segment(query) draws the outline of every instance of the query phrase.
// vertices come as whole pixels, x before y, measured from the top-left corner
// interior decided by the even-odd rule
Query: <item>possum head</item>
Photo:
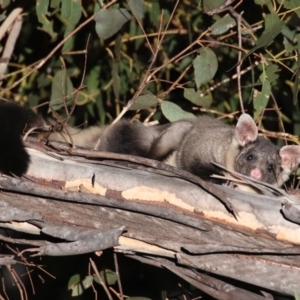
[[[246,114],[242,114],[239,119],[237,124],[234,130],[234,134],[232,142],[233,150],[229,149],[229,153],[231,152],[235,153],[234,158],[233,169],[238,172],[254,179],[266,182],[271,184],[275,184],[281,169],[281,159],[279,155],[279,148],[277,147],[269,141],[263,138],[258,136],[258,130],[254,121],[250,115]]]
[[[252,118],[246,114],[242,114],[238,121],[235,131],[235,142],[240,146],[240,153],[236,156],[234,169],[240,173],[253,178],[273,185],[281,186],[286,181],[287,181],[291,173],[296,170],[300,162],[300,146],[285,146],[280,149],[269,141],[263,138],[258,136],[258,130]]]
[[[246,114],[242,114],[239,119],[235,129],[235,133],[233,141],[238,144],[239,152],[235,159],[235,163],[234,167],[235,171],[252,178],[258,180],[271,184],[276,184],[282,170],[281,165],[282,162],[279,148],[264,138],[258,136],[258,130],[254,121],[250,115]]]
[[[240,173],[250,177],[257,180],[263,181],[270,184],[276,184],[278,178],[281,171],[281,158],[279,154],[279,148],[267,140],[262,137],[258,137],[255,141],[247,143],[244,147],[242,147],[239,154],[236,158],[235,165],[235,170]]]

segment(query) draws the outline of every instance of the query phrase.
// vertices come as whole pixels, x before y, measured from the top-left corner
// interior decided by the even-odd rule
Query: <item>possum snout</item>
[[[255,179],[260,179],[262,175],[260,170],[257,168],[253,169],[250,173],[250,177],[254,178]]]

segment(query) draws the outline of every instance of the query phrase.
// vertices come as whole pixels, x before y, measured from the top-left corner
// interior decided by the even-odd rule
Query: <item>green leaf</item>
[[[53,40],[55,38],[57,34],[53,31],[53,21],[49,21],[47,18],[47,17],[49,14],[48,7],[49,9],[49,0],[37,0],[36,3],[36,13],[38,20],[42,25],[43,26],[38,28],[44,31],[50,35]]]
[[[102,280],[108,285],[114,285],[117,281],[117,274],[115,272],[108,269],[107,269],[100,271],[100,275]],[[98,283],[99,284],[101,284],[97,276],[94,276],[94,281]]]
[[[184,58],[179,62],[178,68],[181,70],[185,70],[188,66],[190,66],[193,60],[192,57],[189,56]]]
[[[130,107],[129,110],[135,110],[146,109],[150,107],[154,107],[157,106],[158,102],[156,96],[154,95],[150,92],[146,90],[145,92],[144,90],[144,95],[139,96],[135,101]]]
[[[200,91],[196,91],[192,88],[185,88],[184,91],[184,97],[195,105],[203,107],[208,108],[210,107],[212,103],[212,99],[210,95],[200,97]]]
[[[296,287],[295,289],[294,287],[294,292],[295,300],[300,300],[300,287]]]
[[[183,119],[195,118],[195,115],[192,114],[183,110],[177,105],[173,103],[168,101],[164,101],[161,105],[161,109],[164,116],[171,122],[177,121]]]
[[[282,1],[278,1],[280,5],[282,5],[288,10],[292,10],[296,13],[299,18],[300,16],[300,0],[286,0]]]
[[[121,29],[124,24],[131,19],[131,16],[126,9],[122,8],[118,9],[102,9],[98,12],[95,14],[96,30],[97,33],[100,38],[106,39],[110,37]]]
[[[270,0],[255,0],[254,2],[259,5],[264,6],[262,5],[267,5],[272,1]]]
[[[265,72],[264,72],[259,76],[260,80],[262,83],[262,90],[260,93],[258,90],[254,90],[254,96],[253,103],[255,111],[254,115],[254,119],[257,120],[263,111],[266,107],[268,103],[269,98],[271,93],[271,87],[270,83],[267,78]]]
[[[300,60],[298,60],[297,65],[297,67],[295,71],[295,77],[294,75],[295,80],[293,86],[293,103],[295,106],[298,101],[299,85],[300,78],[299,80],[300,72]]]
[[[80,281],[80,275],[78,274],[73,275],[69,280],[68,285],[68,290],[69,290],[73,289],[75,285],[77,285]]]
[[[203,6],[204,12],[208,12],[215,9],[219,8],[227,2],[227,0],[203,0]]]
[[[72,290],[72,295],[73,297],[78,296],[80,296],[83,292],[85,290],[91,287],[91,286],[93,282],[93,276],[86,276],[82,281],[79,274],[75,274],[69,279],[68,286],[68,290]]]
[[[112,73],[113,84],[113,88],[114,94],[116,99],[119,99],[120,95],[120,78],[118,72],[118,65],[114,60],[113,64]]]
[[[91,287],[93,282],[94,278],[93,276],[86,276],[82,281],[82,285],[85,290]]]
[[[261,36],[257,39],[256,46],[249,51],[243,58],[243,59],[247,57],[258,49],[267,45],[268,45],[273,42],[276,36],[281,32],[285,25],[284,21],[283,21],[274,13],[270,13],[272,14],[267,14],[265,17],[265,29]]]
[[[290,55],[295,50],[295,46],[291,43],[290,44],[289,40],[285,37],[284,36],[283,43],[286,53],[286,55]]]
[[[200,55],[199,55],[195,58],[193,62],[195,77],[196,85],[199,90],[200,85],[207,82],[213,78],[218,68],[218,63],[217,58],[213,51],[208,48],[205,48],[200,50]]]
[[[3,10],[4,9],[11,3],[11,0],[1,0],[0,2],[0,6]]]
[[[280,72],[280,68],[276,65],[271,63],[269,63],[269,65],[266,69],[266,75],[268,79],[269,82],[271,83],[277,80],[279,76],[277,73]]]
[[[64,37],[68,36],[74,29],[79,21],[81,17],[82,8],[81,4],[81,0],[63,0],[62,2],[61,13],[61,17],[65,20],[66,24],[66,28],[65,30]],[[72,49],[73,43],[73,37],[67,40],[63,47],[63,51],[67,51],[71,49]]]
[[[142,0],[128,0],[128,4],[130,8],[133,12],[137,19],[141,21],[144,15],[144,1]]]
[[[50,5],[51,8],[53,9],[58,8],[58,7],[60,4],[62,0],[51,0]]]
[[[211,33],[214,35],[218,35],[222,34],[226,32],[230,29],[236,26],[236,20],[229,15],[220,19],[214,23],[211,27]]]
[[[64,69],[57,72],[54,77],[52,83],[51,98],[50,103],[49,105],[53,108],[51,109],[57,110],[64,106],[64,102],[69,103],[72,99],[71,95],[73,92],[73,87],[72,83],[70,79],[67,75],[67,71]]]
[[[50,78],[46,75],[48,74],[42,73],[37,77],[36,81],[38,84],[39,88],[46,87],[50,85],[51,83]]]

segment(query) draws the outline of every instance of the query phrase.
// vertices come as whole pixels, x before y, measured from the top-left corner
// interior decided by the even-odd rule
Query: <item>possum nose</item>
[[[259,169],[256,168],[252,170],[250,174],[251,177],[255,179],[260,179],[261,177],[261,173]]]

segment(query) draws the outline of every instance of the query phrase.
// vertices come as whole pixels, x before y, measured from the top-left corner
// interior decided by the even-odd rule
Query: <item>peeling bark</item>
[[[59,159],[51,157],[31,149],[32,163],[26,178],[0,177],[0,187],[2,191],[0,195],[0,226],[36,235],[43,233],[38,242],[33,239],[9,239],[0,235],[0,239],[6,242],[27,244],[33,255],[71,255],[81,253],[86,253],[111,247],[124,254],[143,262],[166,268],[217,299],[262,299],[264,295],[258,295],[234,286],[210,276],[214,274],[255,285],[261,288],[292,295],[300,280],[300,232],[299,225],[285,219],[281,212],[282,202],[295,203],[299,200],[293,196],[267,196],[245,193],[229,188],[195,180],[183,172],[172,173],[173,170],[160,164],[157,170],[150,160],[124,161],[125,157],[121,156],[122,164],[117,162],[118,155],[112,154],[114,161],[102,157],[101,161],[89,160],[56,155]],[[63,239],[63,243],[53,243],[49,246],[48,236]],[[49,251],[64,246],[63,252]]]

